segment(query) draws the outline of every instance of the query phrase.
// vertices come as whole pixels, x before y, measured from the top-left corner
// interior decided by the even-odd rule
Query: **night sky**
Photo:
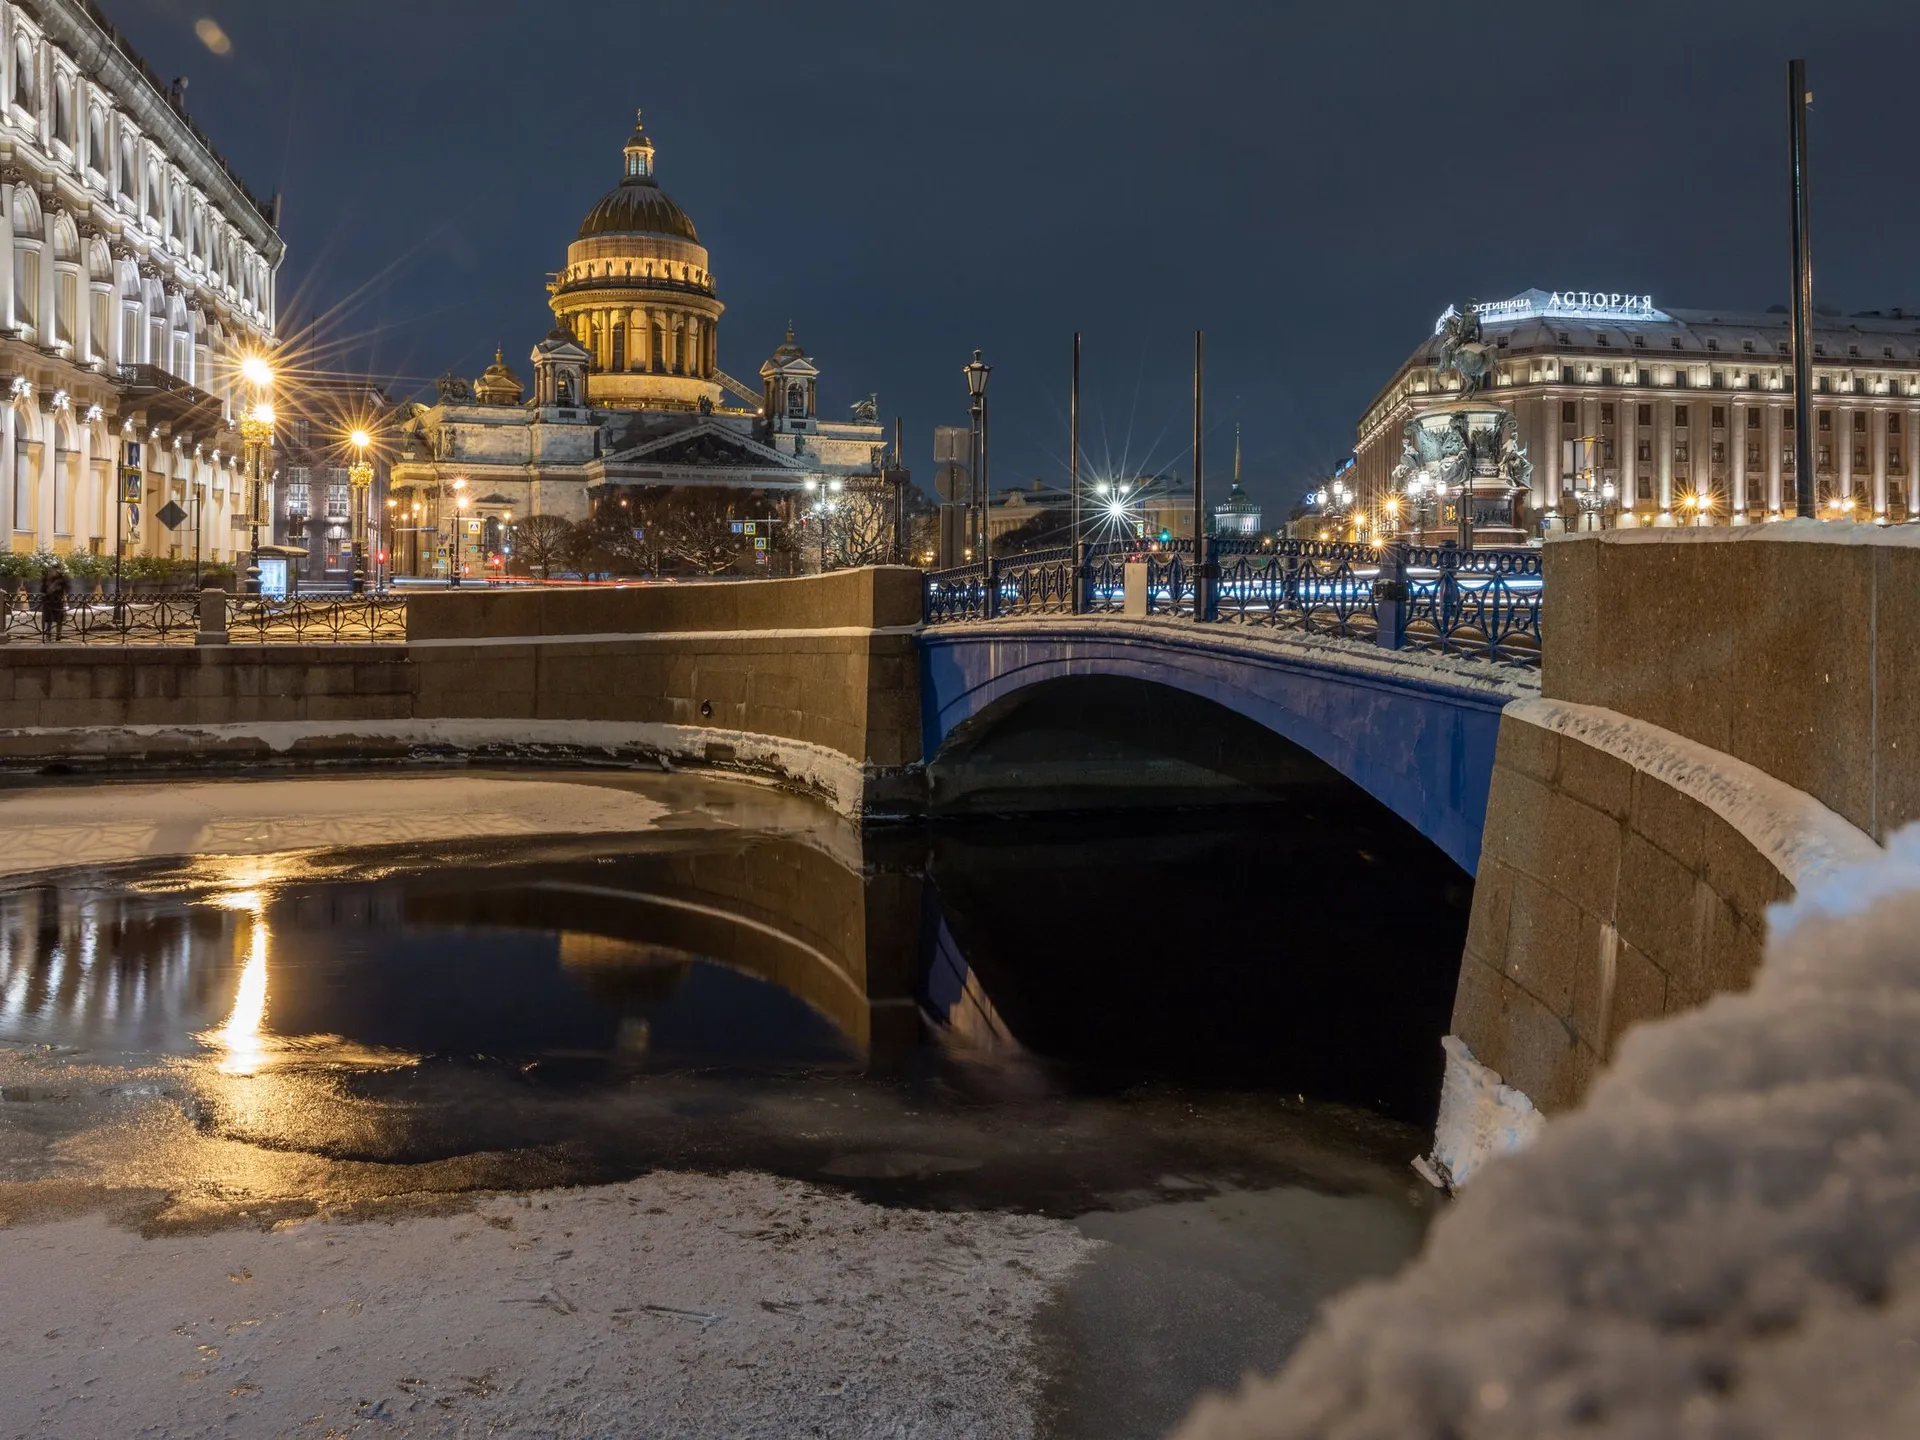
[[[995,486],[1064,478],[1070,334],[1085,333],[1083,438],[1089,462],[1148,468],[1189,464],[1191,331],[1208,331],[1209,483],[1225,486],[1236,419],[1244,424],[1249,489],[1269,505],[1288,504],[1351,449],[1357,416],[1450,300],[1505,297],[1532,286],[1650,293],[1657,305],[1762,309],[1788,298],[1784,62],[1798,53],[1810,64],[1814,259],[1819,302],[1849,310],[1919,305],[1920,155],[1913,143],[1920,7],[1914,0],[1672,0],[1635,4],[1285,3],[1281,0],[990,0],[945,4],[634,0],[98,0],[162,76],[189,76],[188,108],[257,192],[284,192],[283,332],[315,315],[345,358],[424,395],[442,370],[477,376],[498,342],[525,381],[528,350],[551,326],[543,289],[587,209],[620,179],[620,147],[644,104],[663,186],[695,219],[720,286],[722,368],[752,384],[789,318],[823,372],[824,417],[877,390],[884,418],[905,416],[910,463],[928,480],[933,425],[965,422],[963,365],[977,345],[991,363]],[[231,37],[224,57],[195,37],[204,17]]]

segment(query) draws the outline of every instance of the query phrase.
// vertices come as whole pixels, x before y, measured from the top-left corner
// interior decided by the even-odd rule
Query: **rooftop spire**
[[[644,129],[643,112],[637,107],[635,128],[624,147],[625,161],[625,178],[630,181],[650,182],[653,177],[654,148]]]
[[[1241,425],[1236,421],[1235,432],[1235,450],[1233,476],[1233,485],[1237,487],[1241,481]]]

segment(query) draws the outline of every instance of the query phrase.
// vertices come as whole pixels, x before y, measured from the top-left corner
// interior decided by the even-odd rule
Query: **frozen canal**
[[[1,1435],[1161,1435],[1200,1391],[1279,1364],[1326,1295],[1399,1266],[1418,1244],[1427,1204],[1406,1169],[1430,1116],[1467,899],[1465,881],[1378,815],[1325,795],[1245,810],[1004,820],[861,834],[802,801],[748,784],[681,776],[543,772],[56,787],[0,792],[0,1085]]]

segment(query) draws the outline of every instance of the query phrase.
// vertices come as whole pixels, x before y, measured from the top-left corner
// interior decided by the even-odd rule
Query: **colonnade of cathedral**
[[[592,357],[592,368],[599,373],[667,374],[711,379],[717,367],[717,322],[711,317],[690,312],[656,307],[594,307],[568,312],[575,337]]]

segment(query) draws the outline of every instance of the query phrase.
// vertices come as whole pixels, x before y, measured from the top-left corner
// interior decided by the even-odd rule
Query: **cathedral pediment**
[[[665,435],[656,437],[605,457],[608,468],[629,465],[758,470],[803,468],[796,457],[780,453],[718,423],[708,421]]]

